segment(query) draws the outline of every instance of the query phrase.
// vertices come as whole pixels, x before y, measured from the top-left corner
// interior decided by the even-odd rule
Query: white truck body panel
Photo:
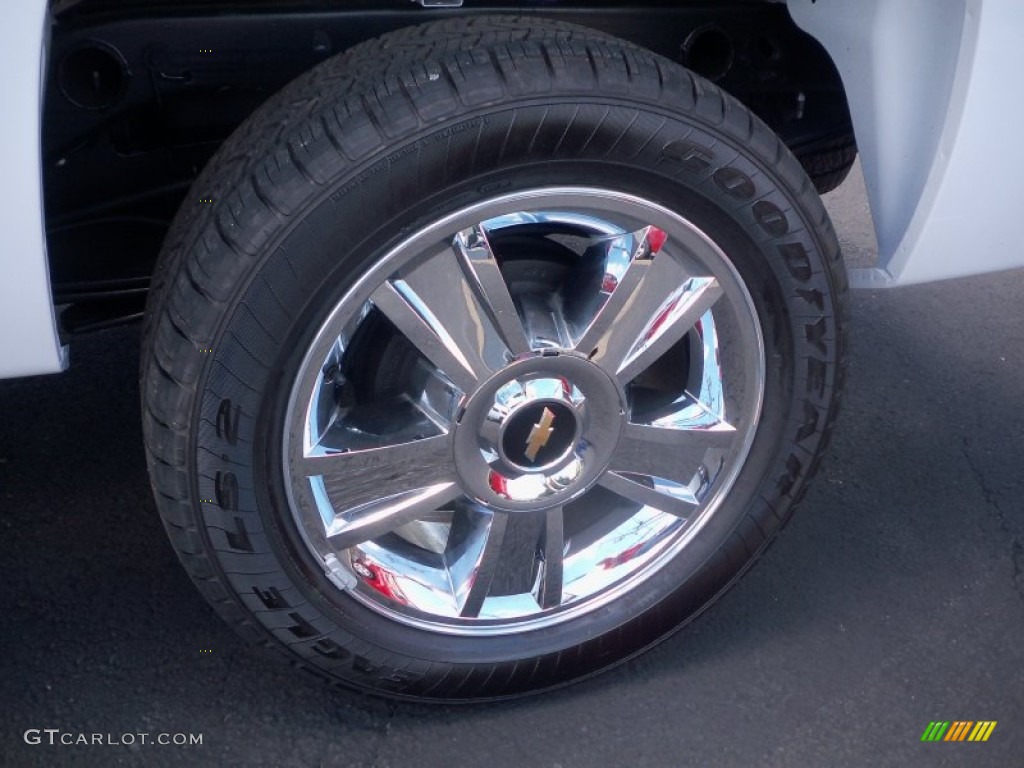
[[[1011,83],[1024,69],[1024,5],[1019,0],[787,0],[794,21],[824,44],[840,70],[849,100],[879,246],[879,268],[851,271],[854,285],[870,287],[899,285],[989,272],[1024,266],[1024,248],[1016,246],[1016,183],[1024,172],[1024,144],[1018,136],[1022,112]],[[40,129],[46,60],[47,0],[19,0],[8,9],[0,33],[0,61],[7,76],[0,84],[0,100],[9,107],[0,134],[0,165],[5,171],[0,203],[0,378],[55,372],[67,367],[67,351],[59,341],[51,296],[44,231]]]
[[[0,165],[5,171],[0,189],[0,378],[56,372],[67,367],[67,355],[58,338],[52,301],[44,235],[40,127],[44,78],[47,19],[47,0],[18,0],[4,8],[4,22],[0,27],[0,70],[6,74],[0,84],[0,102],[5,105],[5,117],[0,128]]]
[[[878,269],[850,271],[853,284],[863,288],[902,285],[1024,267],[1024,249],[1018,243],[1017,185],[1024,170],[1024,143],[1020,139],[1020,122],[1024,114],[1012,82],[1024,69],[1024,5],[1017,0],[818,0],[790,0],[789,9],[796,22],[824,45],[837,65],[847,92],[879,246]]]

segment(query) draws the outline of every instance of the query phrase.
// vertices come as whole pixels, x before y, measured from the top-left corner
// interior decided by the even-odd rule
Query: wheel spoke
[[[563,507],[556,507],[545,511],[545,527],[540,546],[541,572],[537,601],[541,608],[551,608],[559,606],[562,601],[564,544],[563,517]]]
[[[679,517],[688,518],[695,510],[699,502],[688,486],[666,487],[659,488],[656,483],[649,484],[641,481],[641,478],[629,476],[615,472],[607,472],[598,480],[601,486],[629,500]]]
[[[624,384],[629,382],[687,333],[722,294],[718,281],[712,277],[695,277],[687,275],[683,267],[668,254],[655,258],[656,253],[647,244],[648,238],[641,238],[641,243],[622,277],[609,283],[613,287],[610,295],[576,345],[576,349],[613,374]]]
[[[573,297],[578,307],[576,314],[583,316],[575,319],[575,324],[588,323],[576,343],[576,349],[588,355],[605,340],[627,306],[636,301],[636,291],[652,266],[656,250],[650,246],[649,228],[616,238],[608,243],[601,268],[599,287],[595,295]]]
[[[499,561],[508,523],[508,514],[475,508],[464,513],[454,525],[449,539],[459,541],[456,547],[445,553],[445,563],[459,615],[463,617],[475,617],[479,615],[492,584]]]
[[[688,485],[699,472],[702,464],[708,472],[713,468],[705,466],[709,451],[722,454],[732,445],[736,432],[730,425],[720,423],[715,429],[677,429],[631,424],[627,425],[609,465],[611,472],[661,478],[680,485]]]
[[[522,322],[492,249],[486,233],[480,225],[460,232],[455,238],[453,246],[463,270],[480,303],[511,353],[516,356],[530,352],[530,345]]]
[[[477,367],[463,353],[456,342],[439,321],[408,287],[403,281],[385,282],[371,297],[372,302],[408,339],[422,354],[449,377],[454,384],[464,391],[472,391],[480,380],[486,376],[486,372]]]
[[[460,233],[453,241],[451,247],[431,256],[398,279],[386,283],[371,296],[371,300],[425,356],[465,392],[472,391],[479,382],[506,365],[512,357],[530,351],[525,331],[483,229],[476,227]]]
[[[491,589],[491,594],[499,596],[528,594],[536,588],[540,556],[545,526],[545,514],[541,512],[518,512],[510,515],[504,534],[499,560],[493,574]]]
[[[643,331],[634,348],[619,367],[616,374],[621,383],[628,383],[649,366],[690,331],[701,317],[715,304],[723,293],[718,282],[713,276],[689,279],[665,301]]]
[[[343,549],[384,534],[439,508],[462,494],[456,478],[449,435],[441,435],[394,446],[312,456],[303,460],[302,468],[304,475],[321,480],[323,491],[336,514],[325,526],[325,533],[336,547]]]

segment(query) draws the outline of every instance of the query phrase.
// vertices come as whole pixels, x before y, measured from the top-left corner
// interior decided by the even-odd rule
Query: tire
[[[850,135],[810,149],[798,148],[795,152],[797,158],[812,181],[818,193],[823,195],[836,189],[844,182],[851,170],[858,153],[854,137]]]
[[[145,444],[157,505],[178,556],[205,597],[244,637],[346,687],[399,698],[456,701],[506,698],[559,687],[631,658],[688,622],[740,576],[786,522],[819,462],[837,411],[845,345],[846,278],[834,232],[809,179],[779,140],[734,99],[665,59],[576,26],[504,17],[446,21],[389,34],[327,62],[287,87],[250,118],[209,163],[172,228],[154,276],[141,360]]]

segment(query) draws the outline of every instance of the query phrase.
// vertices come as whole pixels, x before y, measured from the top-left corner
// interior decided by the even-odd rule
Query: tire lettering
[[[215,496],[218,506],[223,510],[229,512],[237,511],[239,495],[237,477],[231,472],[227,472],[223,473],[218,471],[215,476]]]
[[[825,342],[826,324],[826,320],[823,316],[814,323],[805,326],[805,335],[808,342],[823,354],[827,352],[827,346]]]
[[[818,410],[810,401],[804,400],[804,422],[799,429],[796,435],[797,442],[801,442],[811,436],[817,431],[819,415]]]
[[[392,690],[399,691],[407,689],[415,677],[399,670],[390,670],[389,676],[380,678],[378,682],[381,687],[387,688]]]
[[[721,190],[734,199],[741,201],[748,201],[756,195],[756,188],[753,182],[746,174],[739,170],[728,166],[723,166],[714,173],[712,178]]]
[[[292,612],[288,615],[296,624],[288,628],[291,633],[296,637],[300,639],[308,638],[318,634],[314,627],[296,612]]]
[[[763,231],[768,234],[777,237],[787,234],[789,230],[788,221],[784,213],[774,204],[764,199],[754,204],[752,208],[755,219]]]
[[[234,406],[233,411],[231,410],[233,405],[231,399],[223,399],[219,406],[216,419],[216,432],[218,437],[226,441],[229,445],[233,446],[237,444],[239,424],[241,413],[240,406]]]
[[[329,638],[325,637],[318,640],[310,646],[315,653],[328,659],[335,660],[342,660],[351,659],[350,669],[358,675],[377,675],[376,685],[395,691],[407,689],[416,676],[405,672],[384,666],[378,666],[362,655],[354,655],[348,650]],[[306,622],[300,618],[298,619],[312,632],[312,627]],[[293,627],[291,632],[295,633],[296,627]]]
[[[235,527],[235,531],[225,531],[227,542],[230,547],[236,550],[250,553],[254,551],[250,538],[241,517],[235,516],[234,519]]]
[[[348,658],[351,654],[346,650],[336,643],[328,638],[322,638],[312,645],[312,649],[317,653],[327,658],[338,660],[342,660]]]
[[[267,608],[273,610],[283,609],[290,607],[286,600],[282,597],[277,589],[272,587],[266,590],[260,590],[257,586],[253,586],[252,590],[265,606]]]
[[[813,273],[809,257],[806,250],[802,244],[798,243],[788,243],[778,246],[778,250],[791,274],[796,279],[802,281],[807,281],[812,277]]]
[[[819,290],[811,290],[797,289],[796,294],[805,301],[813,306],[823,313],[825,308],[824,294]]]
[[[714,156],[710,148],[704,147],[693,142],[682,140],[678,140],[669,143],[662,149],[662,155],[681,164],[685,170],[697,174],[704,174],[710,169]]]
[[[356,655],[353,659],[352,668],[356,673],[367,674],[378,671],[378,668],[373,665],[369,660],[362,656]]]
[[[815,358],[809,358],[807,362],[807,392],[813,394],[823,397],[825,393],[825,386],[827,370],[826,363]]]

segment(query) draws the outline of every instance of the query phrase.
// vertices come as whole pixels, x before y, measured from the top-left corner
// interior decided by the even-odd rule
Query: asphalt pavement
[[[756,568],[695,624],[636,661],[564,691],[511,703],[473,707],[433,707],[387,703],[331,688],[247,647],[210,610],[182,572],[158,522],[145,471],[138,413],[136,326],[76,340],[69,373],[0,383],[0,759],[1,766],[312,766],[419,767],[790,766],[800,767],[929,766],[1012,767],[1024,761],[1024,270],[933,285],[854,294],[848,393],[830,455],[793,521]],[[869,264],[874,249],[862,187],[857,177],[828,199],[849,260]],[[997,721],[987,743],[921,742],[930,721]],[[105,743],[60,745],[63,735],[99,734]],[[173,744],[199,735],[202,744]]]

